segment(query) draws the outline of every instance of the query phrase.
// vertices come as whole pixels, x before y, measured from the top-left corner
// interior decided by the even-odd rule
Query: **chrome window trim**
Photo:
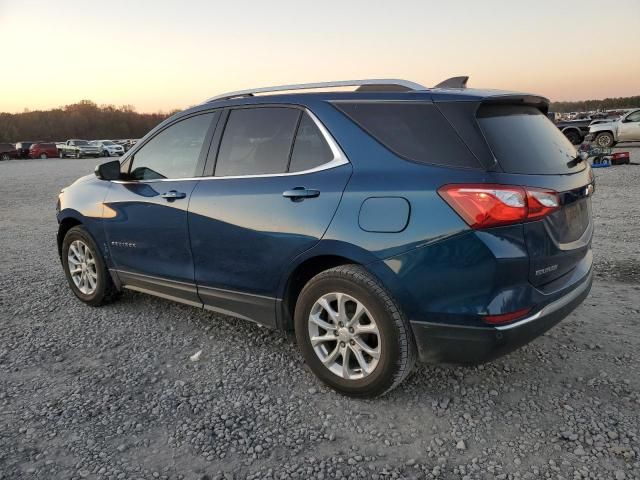
[[[160,182],[175,182],[184,181],[207,180],[241,179],[244,178],[265,178],[304,175],[334,168],[344,165],[349,163],[348,159],[331,134],[313,112],[303,107],[301,112],[308,114],[317,126],[325,140],[328,144],[333,154],[333,159],[328,162],[311,169],[295,172],[289,172],[269,174],[242,175],[228,176],[207,176],[167,179],[135,180],[112,180],[112,182],[120,184],[146,184]],[[288,107],[284,104],[283,107]]]

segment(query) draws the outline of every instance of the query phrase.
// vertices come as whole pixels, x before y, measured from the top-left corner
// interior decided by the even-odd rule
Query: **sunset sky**
[[[469,86],[520,90],[543,94],[556,101],[640,95],[640,0],[618,0],[613,3],[588,0],[521,1],[515,0],[452,1],[408,0],[384,1],[309,1],[119,0],[0,0],[3,69],[0,78],[0,111],[11,112],[51,108],[89,98],[99,104],[132,104],[139,112],[167,111],[195,104],[221,92],[259,86],[359,78],[405,78],[428,86],[452,75],[470,74]]]

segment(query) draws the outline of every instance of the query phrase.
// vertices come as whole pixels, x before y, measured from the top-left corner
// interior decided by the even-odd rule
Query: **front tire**
[[[362,267],[355,265],[344,265],[322,272],[310,280],[299,295],[295,310],[295,327],[297,342],[304,358],[312,372],[322,381],[339,392],[356,397],[373,397],[385,394],[401,383],[410,373],[415,363],[416,353],[415,342],[407,320],[389,293],[375,277]]]
[[[103,153],[103,155],[101,156],[106,157],[110,157],[110,154],[108,150],[104,150]]]
[[[76,160],[77,159],[80,159],[81,157],[81,152],[79,151],[77,151],[75,155]]]
[[[613,135],[609,132],[604,132],[597,134],[594,141],[597,146],[603,148],[608,148],[614,146],[615,142]]]
[[[40,159],[44,159],[43,160],[48,158],[46,154],[47,153],[42,153],[39,157]]]
[[[118,294],[98,248],[92,238],[82,226],[75,226],[68,231],[64,238],[61,251],[63,268],[69,284],[74,294],[82,301],[92,306],[98,306],[110,301]]]

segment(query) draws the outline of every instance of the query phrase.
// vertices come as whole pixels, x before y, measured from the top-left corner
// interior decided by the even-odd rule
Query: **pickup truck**
[[[612,147],[619,142],[640,142],[640,110],[634,110],[624,115],[617,120],[609,122],[603,122],[591,125],[587,139],[591,141],[599,147],[605,148]]]
[[[78,158],[87,157],[85,156],[99,157],[102,155],[102,151],[98,146],[90,144],[87,140],[71,139],[63,143],[56,144],[58,149],[60,158],[69,157]]]
[[[581,143],[589,133],[589,126],[593,120],[590,119],[583,119],[579,120],[575,120],[559,121],[555,123],[556,125],[572,144],[577,145]]]

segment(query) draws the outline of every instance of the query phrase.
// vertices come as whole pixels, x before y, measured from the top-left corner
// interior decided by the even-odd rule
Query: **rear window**
[[[454,167],[481,168],[479,163],[447,121],[432,103],[413,102],[337,102],[333,104],[378,141],[394,153],[406,159],[422,163]]]
[[[508,173],[531,174],[562,174],[578,172],[585,168],[585,161],[577,164],[571,161],[577,156],[576,149],[552,122],[538,108],[526,106],[494,105],[482,105],[478,112],[478,122],[490,147],[503,170]]]

